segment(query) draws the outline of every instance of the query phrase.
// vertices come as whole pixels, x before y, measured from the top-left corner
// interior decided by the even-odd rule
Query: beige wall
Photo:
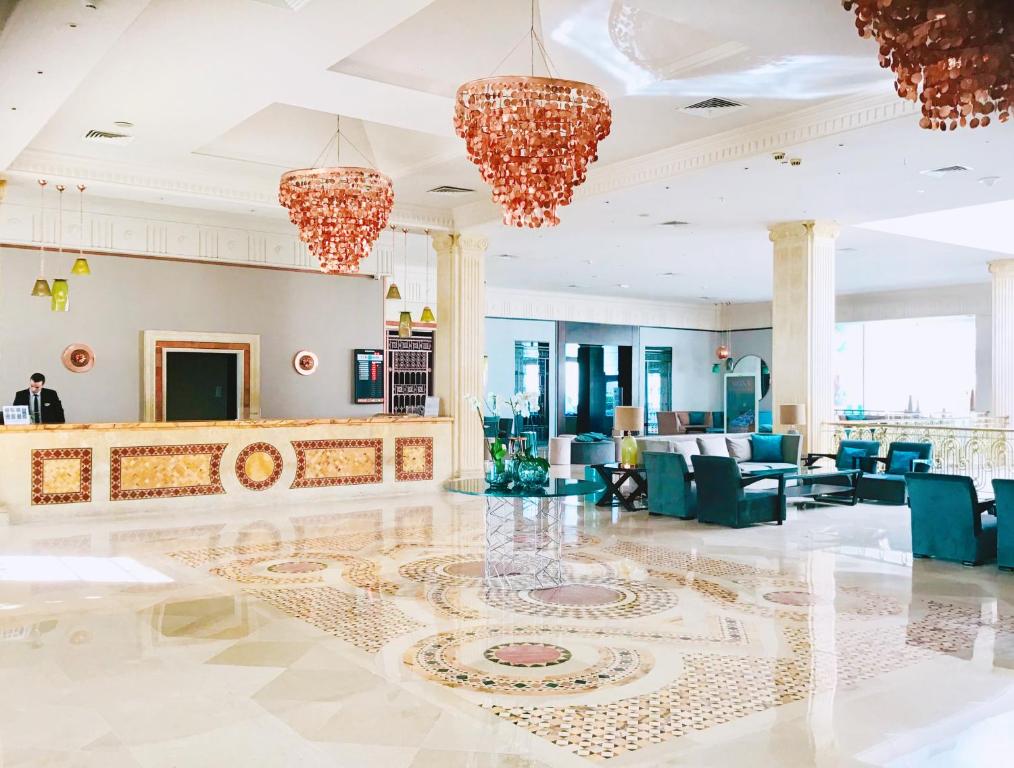
[[[36,370],[47,375],[47,385],[59,392],[70,422],[137,421],[140,417],[141,358],[139,333],[146,329],[259,334],[261,338],[261,409],[263,418],[317,418],[369,415],[383,410],[379,405],[352,405],[352,348],[383,345],[381,282],[373,280],[264,269],[106,256],[90,257],[92,276],[71,278],[69,313],[50,312],[48,300],[29,296],[38,268],[38,252],[3,247],[0,251],[0,402],[10,403],[16,390],[26,388],[29,375]],[[89,344],[95,351],[97,363],[90,373],[72,374],[59,362],[62,349],[74,342]],[[321,361],[317,373],[306,377],[297,374],[290,363],[295,352],[303,347],[314,351]],[[47,254],[47,276],[67,276],[74,256]]]

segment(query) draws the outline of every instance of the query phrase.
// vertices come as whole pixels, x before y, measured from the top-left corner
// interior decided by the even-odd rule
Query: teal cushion
[[[755,434],[751,436],[752,448],[752,461],[757,462],[782,462],[782,436],[771,434]]]
[[[865,449],[857,447],[843,447],[840,451],[836,461],[836,468],[841,470],[854,469],[859,468],[859,464],[855,459],[864,457],[868,454]]]
[[[611,438],[601,433],[593,432],[583,433],[574,438],[575,442],[588,443],[610,440]]]
[[[914,461],[922,458],[918,452],[900,451],[894,451],[891,455],[891,460],[889,465],[886,470],[886,474],[891,474],[902,475],[912,471]]]
[[[689,426],[701,426],[706,424],[706,412],[689,412]]]

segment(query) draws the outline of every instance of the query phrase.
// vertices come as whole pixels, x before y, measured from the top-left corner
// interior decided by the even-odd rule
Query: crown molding
[[[898,97],[893,93],[886,94],[851,96],[713,135],[605,166],[590,168],[586,182],[574,190],[574,200],[581,200],[648,183],[661,182],[683,173],[750,157],[845,132],[859,129],[919,113],[918,105]],[[486,199],[456,207],[453,212],[455,224],[462,229],[494,221],[500,214],[500,208]]]
[[[273,212],[280,215],[285,211],[278,202],[277,188],[266,190],[257,188],[224,186],[210,177],[192,174],[182,175],[167,175],[144,167],[66,155],[39,150],[28,149],[22,152],[7,171],[11,176],[34,180],[39,177],[71,180],[92,186],[99,185],[134,189],[151,193],[166,194],[198,200],[212,199],[262,208],[264,213]],[[392,211],[390,223],[399,228],[442,230],[453,230],[454,221],[450,210],[396,203]]]
[[[493,317],[532,320],[584,322],[636,326],[714,330],[719,327],[720,311],[718,305],[630,299],[604,296],[578,295],[555,292],[504,288],[486,286],[486,316]]]

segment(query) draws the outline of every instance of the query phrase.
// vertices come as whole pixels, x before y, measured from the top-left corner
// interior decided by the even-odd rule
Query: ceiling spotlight
[[[78,26],[78,24],[73,22],[69,23],[68,22],[68,27],[72,29],[76,29]]]
[[[999,182],[1001,177],[997,176],[986,176],[978,179],[978,183],[988,187],[992,187]]]
[[[114,121],[114,125],[120,128],[126,129],[130,129],[134,127],[134,123],[127,121]]]
[[[83,0],[82,3],[83,7],[88,10],[97,10],[98,4],[97,0]]]
[[[800,166],[802,162],[801,158],[796,157],[789,159],[789,164],[794,167],[796,166]]]
[[[782,151],[777,151],[772,154],[772,158],[776,161],[781,162],[785,160],[786,153]]]

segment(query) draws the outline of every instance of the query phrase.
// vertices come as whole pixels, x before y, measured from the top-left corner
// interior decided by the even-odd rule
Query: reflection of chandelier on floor
[[[1014,21],[1010,9],[1011,0],[893,0],[843,0],[844,9],[855,11],[857,28],[861,37],[874,37],[878,43],[881,67],[892,69],[896,76],[895,89],[901,97],[922,103],[921,128],[945,130],[967,125],[972,128],[989,125],[993,113],[1000,122],[1006,122],[1014,108],[1012,101],[1014,76]]]
[[[368,256],[381,231],[386,227],[393,205],[393,189],[391,181],[387,176],[371,168],[336,165],[332,167],[319,167],[289,171],[282,176],[279,189],[279,202],[289,210],[290,220],[299,228],[299,235],[320,262],[321,271],[331,274],[357,272],[362,259]],[[340,144],[340,126],[320,156],[325,154],[331,143]]]
[[[537,46],[548,70],[551,62],[535,29],[534,1],[532,5],[531,44],[532,76],[489,77],[465,83],[457,91],[454,121],[456,133],[465,140],[469,156],[492,189],[492,198],[504,208],[503,221],[506,225],[534,227],[558,224],[557,207],[571,203],[574,188],[585,181],[588,164],[597,160],[597,146],[610,132],[611,112],[606,95],[594,85],[549,77],[534,77],[535,50]]]

